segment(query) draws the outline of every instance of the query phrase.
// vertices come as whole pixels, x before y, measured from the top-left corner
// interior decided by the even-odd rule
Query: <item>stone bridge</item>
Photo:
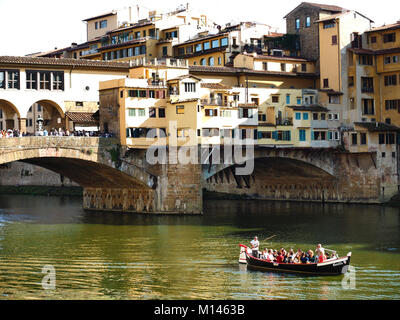
[[[257,199],[331,202],[346,202],[379,203],[387,200],[397,192],[397,183],[382,193],[382,180],[378,167],[375,153],[352,154],[333,149],[280,148],[255,148],[254,153],[254,169],[249,175],[238,175],[236,169],[239,165],[223,164],[162,164],[150,165],[146,160],[146,150],[122,148],[117,140],[108,138],[78,137],[24,137],[20,138],[0,138],[0,165],[16,161],[21,161],[40,166],[65,176],[83,187],[83,205],[85,209],[109,211],[148,213],[198,214],[203,212],[203,189],[215,195],[231,195]]]
[[[179,165],[171,166],[163,165],[149,166],[145,160],[145,152],[140,150],[127,152],[120,147],[115,139],[87,137],[23,137],[19,138],[0,138],[0,165],[16,161],[21,161],[40,166],[60,174],[83,186],[83,205],[85,209],[148,213],[202,213],[201,188],[193,189],[193,182],[200,186],[200,165],[197,171],[192,168],[178,168]],[[190,185],[186,185],[184,179],[178,183],[176,171],[182,172],[188,170],[186,178]],[[198,171],[198,178],[194,177]]]
[[[397,182],[390,187],[382,188],[382,178],[377,165],[376,153],[350,153],[330,148],[271,148],[256,148],[254,152],[254,171],[248,175],[237,175],[235,169],[241,166],[228,164],[204,165],[202,174],[203,182],[203,188],[211,195],[219,194],[223,198],[232,195],[253,199],[334,202],[379,203],[389,200],[397,191]]]

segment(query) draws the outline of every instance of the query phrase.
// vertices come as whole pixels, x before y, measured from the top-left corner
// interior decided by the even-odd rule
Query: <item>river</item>
[[[234,300],[301,299],[400,299],[400,210],[396,208],[368,205],[325,204],[253,201],[205,201],[203,216],[151,216],[131,214],[87,212],[82,209],[82,199],[78,197],[55,197],[16,195],[0,195],[0,299],[229,299]],[[352,251],[352,272],[345,276],[313,277],[252,271],[238,264],[239,243],[248,244],[256,234],[259,238],[261,247],[315,249],[316,243],[322,243],[324,247],[336,249],[342,257]],[[51,274],[42,273],[44,266],[53,270]],[[42,280],[49,275],[53,277],[48,281]],[[277,235],[270,240],[262,241],[273,235]]]

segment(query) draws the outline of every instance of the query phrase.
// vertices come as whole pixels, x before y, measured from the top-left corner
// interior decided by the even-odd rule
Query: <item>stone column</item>
[[[23,134],[21,133],[26,133],[26,120],[28,119],[24,118],[18,118],[18,128],[20,133]]]

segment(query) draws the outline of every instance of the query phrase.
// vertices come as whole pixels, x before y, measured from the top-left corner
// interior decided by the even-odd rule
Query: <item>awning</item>
[[[98,122],[95,117],[95,113],[79,112],[66,112],[65,115],[72,121],[76,124],[81,124],[97,126]]]

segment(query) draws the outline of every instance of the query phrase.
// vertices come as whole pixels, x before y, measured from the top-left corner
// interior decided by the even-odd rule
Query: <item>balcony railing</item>
[[[206,99],[201,99],[201,103],[202,105],[213,106],[219,106],[230,107],[234,107],[232,108],[238,107],[238,102],[236,101],[227,101],[217,98],[204,98]]]
[[[361,92],[364,93],[372,93],[374,92],[374,88],[372,87],[363,87],[362,89],[361,87]]]
[[[90,49],[88,50],[82,51],[81,56],[84,56],[93,54],[98,53],[98,49],[96,48],[92,48],[94,49]]]
[[[276,120],[276,125],[285,126],[292,126],[293,124],[293,118],[281,118],[277,117]]]
[[[183,67],[187,68],[188,66],[188,61],[183,59],[164,58],[160,59],[154,58],[156,59],[148,59],[144,57],[143,58],[139,58],[133,59],[129,61],[131,67],[140,66],[164,66],[179,67]]]

